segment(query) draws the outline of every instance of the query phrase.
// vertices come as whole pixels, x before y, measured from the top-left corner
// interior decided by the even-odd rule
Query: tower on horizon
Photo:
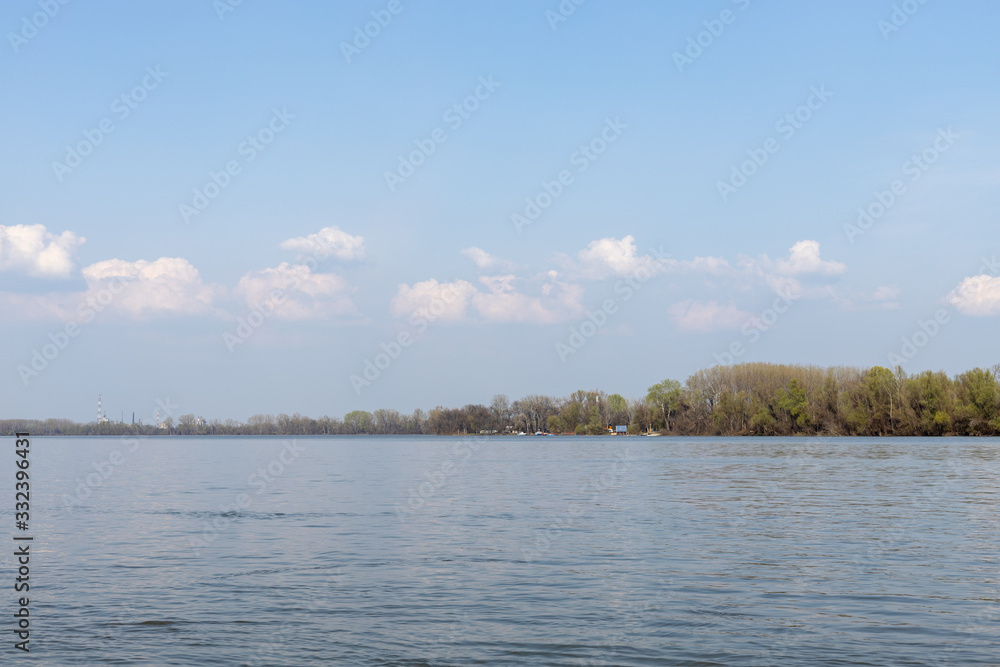
[[[99,394],[98,399],[98,409],[97,407],[98,415],[97,422],[100,423],[106,422],[108,421],[102,409],[102,396],[103,395]]]

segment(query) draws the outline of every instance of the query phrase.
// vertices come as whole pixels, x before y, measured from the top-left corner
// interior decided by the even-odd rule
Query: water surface
[[[24,664],[232,665],[959,665],[1000,663],[1000,441],[995,439],[571,438],[304,437],[272,438],[34,439],[33,454],[32,652]],[[12,558],[4,555],[3,588],[13,579]],[[4,499],[13,496],[10,474],[0,481]],[[104,464],[115,450],[123,457],[117,465]],[[9,502],[3,502],[2,519],[11,525]]]

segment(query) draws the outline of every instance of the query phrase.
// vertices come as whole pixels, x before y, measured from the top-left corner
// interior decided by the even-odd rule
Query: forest
[[[521,433],[549,432],[561,435],[601,435],[622,424],[633,435],[652,433],[681,436],[778,436],[801,435],[842,436],[1000,436],[1000,364],[987,369],[978,368],[950,377],[942,372],[906,373],[900,368],[821,367],[764,363],[746,363],[697,371],[683,383],[669,378],[648,388],[644,396],[633,398],[597,390],[578,390],[564,398],[532,394],[510,402],[506,395],[494,395],[489,405],[471,404],[455,408],[441,407],[404,414],[392,409],[347,412],[342,419],[326,417],[315,419],[298,414],[254,415],[245,422],[199,419],[193,413],[167,418],[161,427],[118,422],[77,423],[63,419],[32,420],[0,419],[0,433],[28,432],[35,435],[319,435],[467,434],[506,435]]]

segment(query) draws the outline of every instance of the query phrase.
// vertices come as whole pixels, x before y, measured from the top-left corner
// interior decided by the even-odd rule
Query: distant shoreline
[[[495,435],[453,433],[437,434],[433,433],[409,434],[313,434],[291,433],[265,434],[231,434],[133,433],[111,434],[90,433],[82,434],[48,433],[28,431],[31,437],[76,438],[169,438],[212,438],[225,439],[248,438],[430,438],[438,437],[453,438],[487,438],[510,439],[544,437],[531,434],[520,436],[513,434]],[[657,434],[653,436],[646,434],[584,434],[567,433],[563,434],[550,434],[550,437],[571,438],[628,438],[659,437],[672,440],[689,439],[750,439],[754,438],[779,439],[842,439],[865,438],[896,439],[1000,439],[1000,435],[961,434],[921,435],[902,435],[886,434],[882,435],[826,434],[761,435],[753,434],[718,435],[704,434],[695,435],[687,434]],[[14,437],[14,432],[0,434],[5,437]]]
[[[949,378],[944,372],[905,373],[903,369],[805,366],[746,362],[698,371],[683,383],[670,378],[649,387],[644,397],[628,399],[616,393],[580,389],[563,398],[532,394],[512,402],[503,394],[494,395],[489,406],[471,403],[459,408],[436,407],[428,412],[418,409],[407,415],[392,409],[353,410],[339,419],[326,416],[316,419],[299,414],[253,415],[246,422],[207,420],[193,413],[184,414],[170,402],[157,401],[163,412],[139,421],[109,421],[98,400],[98,421],[81,424],[63,419],[30,420],[18,419],[0,420],[0,433],[28,432],[41,436],[204,436],[469,435],[495,437],[536,437],[541,434],[606,436],[721,437],[759,436],[820,437],[881,437],[1000,436],[1000,365],[974,369]]]

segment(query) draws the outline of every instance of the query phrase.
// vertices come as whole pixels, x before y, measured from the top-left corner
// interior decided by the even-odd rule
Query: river
[[[1000,657],[1000,439],[526,437],[458,438],[396,436],[318,438],[33,438],[32,447],[31,652],[18,663],[46,665],[790,665],[997,665]],[[3,557],[3,610],[13,609],[14,561],[9,547]],[[13,499],[13,455],[0,482],[4,499]],[[12,527],[12,502],[4,501],[0,515]]]

